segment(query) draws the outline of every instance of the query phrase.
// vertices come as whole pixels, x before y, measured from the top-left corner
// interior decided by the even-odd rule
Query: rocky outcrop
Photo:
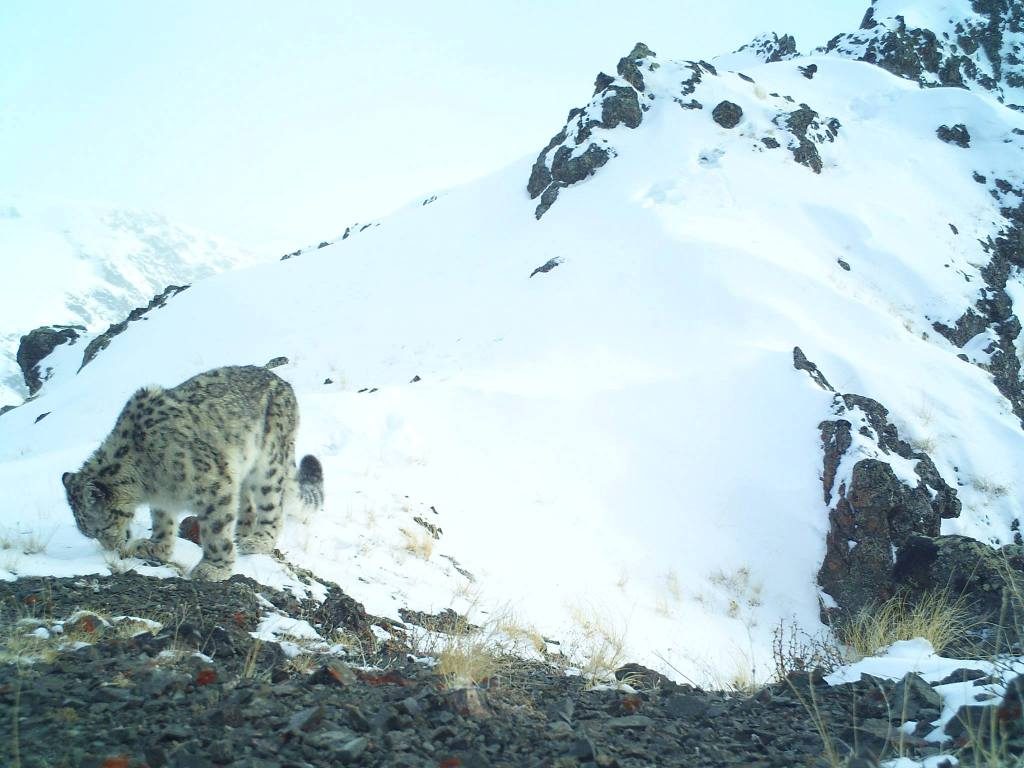
[[[707,76],[719,77],[718,69],[706,62],[658,62],[654,52],[639,42],[629,54],[618,62],[617,78],[601,72],[596,78],[594,96],[585,107],[571,110],[565,126],[552,138],[533,164],[526,188],[531,199],[538,200],[534,215],[538,220],[549,210],[564,189],[589,179],[618,154],[612,132],[619,128],[636,129],[643,123],[645,113],[660,99],[669,99],[685,110],[704,110],[704,105],[694,95]],[[819,173],[824,166],[817,146],[836,140],[840,125],[836,118],[825,118],[803,103],[794,111],[795,99],[774,93],[760,96],[776,109],[773,121],[779,130],[789,135],[782,137],[796,161]],[[740,124],[744,114],[743,104],[719,99],[708,117],[729,130]],[[778,138],[768,137],[750,143],[757,151],[780,146]],[[752,83],[753,79],[739,72],[729,75]],[[653,73],[658,73],[657,88],[652,87]]]
[[[818,574],[818,583],[835,602],[836,608],[823,609],[823,622],[839,621],[893,595],[897,587],[894,572],[898,550],[914,537],[938,537],[942,519],[957,517],[962,509],[956,490],[946,483],[927,454],[915,449],[900,436],[885,407],[871,398],[853,394],[835,394],[832,409],[834,417],[819,424],[823,449],[822,487],[824,502],[830,506],[826,553]],[[794,367],[806,371],[820,387],[830,389],[821,371],[798,348],[794,350]]]
[[[40,363],[59,346],[65,344],[73,345],[86,330],[82,325],[52,325],[38,328],[21,337],[16,359],[21,371],[30,396],[35,394],[52,373],[51,369],[41,370]]]
[[[788,130],[794,137],[789,146],[795,161],[811,169],[816,173],[821,173],[823,163],[817,146],[825,142],[834,142],[841,126],[837,118],[830,118],[823,123],[819,118],[819,114],[805,104],[801,104],[799,109],[791,112],[779,114],[774,120],[777,125]]]
[[[899,549],[893,571],[893,585],[913,601],[930,592],[945,591],[954,597],[961,598],[971,631],[964,640],[973,646],[952,651],[980,652],[1002,653],[1020,643],[1019,628],[1024,626],[1024,616],[1015,614],[1020,608],[1019,599],[1011,599],[1024,593],[1024,546],[1013,544],[995,548],[969,537],[951,535],[932,537],[916,535],[907,538]]]
[[[635,130],[641,123],[644,116],[639,97],[646,89],[642,69],[657,65],[649,61],[656,55],[642,43],[637,43],[629,55],[620,60],[617,69],[619,79],[600,73],[596,79],[594,97],[586,107],[570,111],[567,124],[547,145],[534,163],[526,189],[532,199],[541,198],[534,214],[539,220],[557,198],[560,190],[589,178],[615,154],[605,138],[594,137],[595,129],[612,130],[622,125]]]
[[[857,32],[837,36],[817,51],[873,63],[901,77],[915,81],[925,87],[946,86],[977,88],[990,92],[1002,102],[1016,109],[1024,109],[1024,56],[1020,33],[1024,26],[1024,5],[1006,0],[971,0],[972,16],[965,18],[946,18],[941,29],[923,29],[910,27],[902,15],[884,18],[877,13],[877,3],[873,0]]]
[[[735,53],[748,53],[753,55],[759,60],[765,63],[770,63],[792,59],[799,56],[796,46],[795,38],[791,35],[786,34],[779,36],[774,33],[766,33],[755,38],[749,43],[737,49]]]
[[[127,329],[130,323],[143,319],[150,312],[155,309],[164,307],[167,301],[191,286],[176,286],[172,285],[156,296],[144,307],[133,309],[124,321],[112,325],[104,332],[96,337],[87,345],[79,371],[92,361],[99,352],[108,347],[113,339]]]
[[[1024,386],[1021,379],[1021,362],[1017,352],[1017,342],[1022,327],[1007,288],[1009,280],[1020,280],[1019,270],[1024,268],[1024,188],[1014,187],[1004,180],[996,178],[990,190],[994,197],[1006,203],[1001,209],[1005,226],[981,243],[990,260],[980,271],[985,286],[980,290],[977,300],[951,325],[934,321],[933,328],[958,348],[962,348],[981,334],[987,334],[988,340],[980,356],[975,354],[963,357],[992,374],[994,385],[1008,401],[1014,413],[1024,427]]]

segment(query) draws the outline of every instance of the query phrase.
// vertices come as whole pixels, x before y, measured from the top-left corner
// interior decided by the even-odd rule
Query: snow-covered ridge
[[[171,284],[189,283],[219,272],[245,266],[259,261],[254,255],[218,237],[173,224],[159,214],[91,205],[14,200],[0,205],[0,250],[5,254],[4,279],[0,283],[0,405],[19,403],[27,393],[15,358],[21,336],[36,327],[59,324],[84,326],[88,332],[103,331],[111,323],[122,321],[133,308],[146,305],[151,298]]]
[[[828,42],[819,52],[867,61],[926,86],[949,86],[966,87],[990,92],[1000,101],[1016,109],[1024,109],[1024,5],[1004,0],[944,0],[940,2],[893,0],[873,0],[858,31],[839,35]]]

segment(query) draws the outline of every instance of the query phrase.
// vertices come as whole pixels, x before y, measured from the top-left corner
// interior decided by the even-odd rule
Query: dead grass
[[[404,550],[424,560],[429,560],[433,552],[435,540],[427,531],[415,532],[402,528],[400,530],[404,539]]]
[[[476,686],[483,683],[496,675],[501,664],[499,650],[488,633],[473,633],[468,635],[446,637],[437,655],[436,672],[443,678],[446,690]]]
[[[975,475],[969,479],[970,486],[983,495],[990,499],[994,499],[1004,497],[1009,494],[1009,487],[1005,484],[997,481],[992,478],[983,476]]]
[[[872,655],[895,642],[921,637],[927,640],[938,654],[957,641],[962,641],[974,626],[965,597],[954,597],[945,591],[935,591],[926,594],[913,604],[900,595],[865,609],[838,630],[838,634],[853,656],[859,658]]]
[[[587,609],[577,606],[570,609],[570,616],[575,626],[575,635],[569,644],[568,658],[578,668],[588,687],[618,683],[614,673],[624,663],[626,654],[626,627],[616,625],[611,618],[591,608]]]

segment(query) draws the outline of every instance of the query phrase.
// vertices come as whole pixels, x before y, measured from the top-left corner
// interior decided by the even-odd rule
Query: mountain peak
[[[961,0],[957,2],[919,3],[896,0],[873,0],[856,32],[838,35],[816,52],[842,56],[873,63],[901,77],[915,81],[925,87],[952,86],[989,91],[1001,102],[1015,109],[1024,110],[1024,6],[1009,0]]]

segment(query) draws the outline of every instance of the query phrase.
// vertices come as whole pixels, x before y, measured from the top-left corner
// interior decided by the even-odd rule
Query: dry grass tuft
[[[410,553],[425,560],[429,560],[433,552],[435,540],[428,532],[413,532],[403,528],[400,530],[404,539],[404,543],[403,548]]]
[[[593,609],[585,610],[579,607],[575,607],[569,611],[576,628],[576,635],[569,645],[569,658],[577,667],[589,687],[593,687],[604,684],[618,684],[614,672],[624,664],[626,653],[626,629],[615,625],[608,617],[600,614]]]
[[[838,630],[838,634],[851,653],[859,657],[870,656],[896,642],[920,637],[929,641],[936,652],[940,653],[955,642],[963,640],[974,626],[965,596],[955,598],[945,591],[934,591],[926,594],[913,605],[900,595],[865,609]]]
[[[496,675],[500,666],[499,649],[488,634],[474,633],[470,635],[447,636],[437,656],[436,671],[443,679],[448,690],[475,686],[485,682]]]

